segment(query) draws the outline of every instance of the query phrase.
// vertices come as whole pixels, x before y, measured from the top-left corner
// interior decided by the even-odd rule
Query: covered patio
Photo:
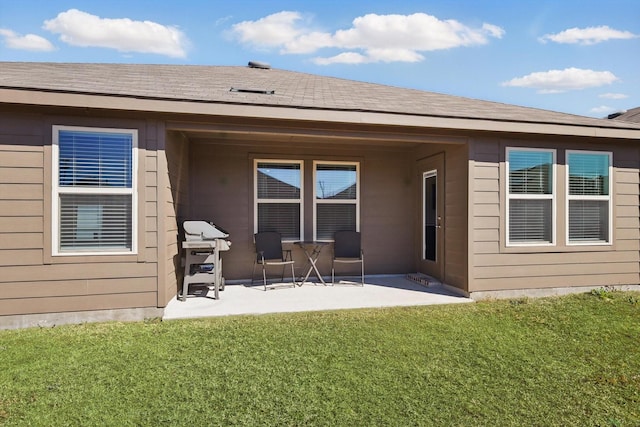
[[[473,302],[473,300],[456,293],[453,288],[424,275],[378,275],[367,276],[364,287],[344,282],[326,286],[308,282],[301,286],[292,287],[288,284],[276,284],[266,291],[261,284],[254,286],[244,283],[227,284],[219,300],[213,299],[213,291],[205,295],[190,297],[183,302],[174,297],[165,308],[163,320],[195,318],[235,315],[255,315],[259,314],[385,307],[464,303]]]

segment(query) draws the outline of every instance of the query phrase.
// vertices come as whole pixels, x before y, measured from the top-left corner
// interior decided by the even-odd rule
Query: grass
[[[442,426],[640,426],[640,294],[612,291],[603,296],[596,293],[554,298],[483,302],[474,304],[219,318],[187,321],[91,324],[0,332],[0,425],[64,426],[263,425]]]

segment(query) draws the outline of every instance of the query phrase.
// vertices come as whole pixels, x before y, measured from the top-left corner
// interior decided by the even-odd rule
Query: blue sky
[[[143,0],[77,1],[55,0],[0,0],[0,61],[107,62],[223,65],[245,65],[251,60],[269,63],[271,67],[423,90],[596,117],[640,106],[640,0],[528,0],[368,1],[188,0],[175,1]]]

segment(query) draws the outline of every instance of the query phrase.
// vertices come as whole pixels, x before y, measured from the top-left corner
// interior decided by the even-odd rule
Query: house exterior
[[[181,287],[180,223],[187,219],[206,219],[227,230],[234,245],[223,255],[226,280],[249,279],[254,261],[253,235],[257,230],[278,229],[286,240],[330,240],[337,229],[361,230],[368,275],[425,272],[472,297],[543,293],[608,285],[634,286],[640,283],[640,238],[639,207],[640,124],[597,119],[419,91],[273,69],[239,67],[105,64],[0,63],[0,325],[30,324],[65,317],[77,321],[158,316]],[[329,272],[329,250],[317,263],[321,271]],[[294,247],[294,259],[304,261],[303,254]]]

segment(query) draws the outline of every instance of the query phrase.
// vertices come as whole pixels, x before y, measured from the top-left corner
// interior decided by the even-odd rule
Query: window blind
[[[286,240],[295,240],[300,239],[301,234],[300,225],[300,203],[259,203],[257,207],[258,211],[258,232],[273,231],[280,233],[282,238]]]
[[[609,210],[611,201],[609,168],[611,163],[611,153],[577,152],[567,152],[568,178],[568,237],[570,243],[584,243],[588,242],[605,243],[610,241],[610,219]]]
[[[356,204],[340,204],[324,203],[316,205],[316,238],[319,240],[333,240],[335,231],[347,230],[356,231]]]
[[[70,131],[60,131],[58,143],[59,147],[59,186],[64,187],[109,187],[130,188],[132,183],[132,135],[128,133],[113,133]]]
[[[54,142],[57,146],[57,176],[55,182],[55,198],[57,202],[57,223],[56,228],[57,250],[66,253],[107,252],[130,252],[134,250],[134,222],[133,212],[135,192],[134,187],[134,165],[135,131],[124,132],[120,131],[90,130],[75,128],[58,128]]]
[[[257,195],[258,199],[299,199],[301,188],[301,165],[289,163],[268,163],[264,162],[257,165]]]
[[[553,176],[554,154],[552,150],[507,149],[508,169],[508,230],[508,242],[520,244],[544,244],[553,243],[553,219],[554,181]]]
[[[60,248],[66,250],[107,249],[132,249],[132,201],[131,195],[97,195],[75,194],[61,194],[59,206],[60,210]]]
[[[570,241],[580,241],[607,242],[609,239],[609,214],[608,201],[578,200],[569,200],[569,237]]]
[[[279,232],[284,240],[297,240],[301,239],[302,185],[302,162],[270,161],[257,161],[255,170],[256,218],[256,232],[273,231]]]
[[[569,177],[569,194],[590,196],[595,195],[609,195],[609,159],[607,154],[573,153],[568,153]]]
[[[358,199],[358,163],[334,163],[328,162],[324,163],[316,162],[314,171],[315,181],[315,227],[314,234],[317,240],[332,240],[336,231],[346,230],[357,231]]]
[[[509,157],[509,191],[513,194],[552,194],[552,176],[551,169],[553,162],[553,157],[551,152],[539,151],[511,151]]]
[[[355,200],[357,196],[357,178],[356,165],[330,165],[318,164],[316,167],[316,199],[330,199]]]
[[[509,230],[509,238],[511,242],[533,242],[548,243],[552,241],[551,229],[552,211],[552,205],[551,200],[531,200],[515,199],[510,201],[509,210],[510,225]]]

